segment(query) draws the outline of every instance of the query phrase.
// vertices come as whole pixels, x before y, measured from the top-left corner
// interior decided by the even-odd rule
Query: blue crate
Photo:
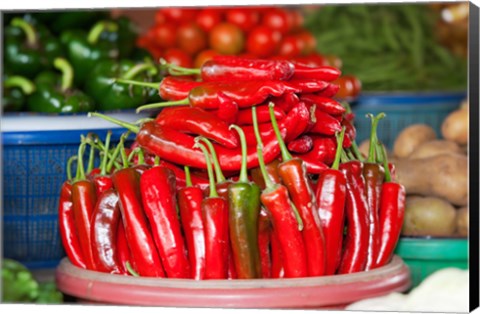
[[[3,160],[2,164],[3,176],[3,257],[19,260],[29,268],[51,268],[56,266],[60,260],[65,255],[60,238],[57,215],[60,187],[67,177],[66,172],[66,165],[69,158],[77,153],[81,134],[85,135],[89,132],[94,132],[101,138],[105,138],[107,129],[97,129],[95,130],[41,131],[33,132],[13,132],[3,133]],[[114,129],[112,133],[112,144],[117,143],[124,129]]]
[[[355,102],[351,104],[352,110],[355,114],[355,125],[357,132],[357,144],[370,137],[371,121],[365,114],[371,113],[375,115],[381,112],[386,113],[386,117],[379,122],[377,131],[379,139],[389,148],[392,149],[395,140],[398,135],[403,129],[412,124],[423,123],[431,126],[436,132],[439,138],[441,135],[441,125],[446,116],[459,107],[461,101],[465,99],[467,95],[466,92],[443,92],[399,93],[363,93]]]

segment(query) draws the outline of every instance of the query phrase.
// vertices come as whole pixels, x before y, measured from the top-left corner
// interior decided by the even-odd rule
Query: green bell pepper
[[[75,10],[77,11],[72,11],[54,12],[53,16],[49,21],[48,25],[52,32],[56,34],[60,34],[64,31],[70,29],[83,29],[92,27],[92,25],[101,19],[105,19],[108,18],[108,11],[88,10]]]
[[[55,58],[63,55],[64,53],[62,46],[58,40],[46,32],[38,32],[31,24],[20,18],[13,18],[9,26],[11,26],[6,34],[4,44],[4,57],[5,67],[9,72],[29,78],[34,77],[38,72],[52,67],[52,63]]]
[[[117,45],[113,42],[101,39],[102,32],[116,32],[118,29],[118,25],[110,21],[100,21],[93,26],[88,33],[77,31],[69,31],[61,35],[61,41],[66,44],[67,56],[75,72],[75,84],[82,87],[89,73],[99,61],[107,59],[117,59],[119,56],[119,51]]]
[[[119,52],[119,59],[130,58],[134,49],[136,46],[136,40],[138,36],[138,31],[136,26],[128,17],[122,16],[110,21],[118,25],[118,31],[112,32],[103,32],[101,36],[102,39],[109,41],[117,45]]]
[[[73,88],[73,69],[66,59],[62,58],[58,58],[54,60],[54,66],[62,72],[61,79],[60,78],[61,84],[52,84],[53,78],[50,76],[45,76],[41,81],[37,76],[37,89],[29,98],[27,104],[28,110],[33,112],[52,113],[67,113],[88,112],[94,110],[94,102],[92,98],[80,90]]]
[[[34,92],[35,86],[32,81],[24,77],[20,76],[5,76],[3,84],[2,107],[4,112],[17,112],[23,110],[27,100],[28,95]]]
[[[117,83],[116,80],[120,78],[129,80],[133,79],[144,80],[150,75],[154,75],[159,72],[152,62],[135,63],[134,61],[125,59],[120,61],[110,60],[105,60],[99,63],[91,72],[87,80],[85,87],[85,91],[94,98],[98,110],[134,109],[140,105],[145,104],[151,92],[146,88],[138,86],[130,86],[126,84]]]

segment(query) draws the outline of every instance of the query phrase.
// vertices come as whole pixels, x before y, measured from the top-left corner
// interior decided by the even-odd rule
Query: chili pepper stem
[[[263,143],[260,134],[258,126],[258,122],[256,112],[256,108],[254,105],[252,108],[252,117],[254,129],[255,136],[257,141],[257,152],[259,163],[260,168],[262,175],[263,176],[266,188],[267,191],[275,189],[274,188],[274,184],[270,178],[267,172],[264,159],[263,156]]]
[[[355,156],[358,160],[363,162],[364,161],[364,157],[363,157],[361,152],[360,151],[357,143],[355,142],[357,141],[353,141],[351,145],[352,150]]]
[[[137,86],[146,87],[155,89],[159,89],[158,88],[161,83],[162,82],[144,82],[138,81],[122,78],[116,78],[115,81],[115,83],[132,85]]]
[[[210,190],[209,197],[213,198],[214,197],[218,197],[218,194],[216,190],[215,180],[213,172],[213,170],[208,151],[206,147],[202,143],[198,142],[196,142],[194,146],[194,148],[200,148],[202,151],[205,157],[207,167],[207,171],[209,180],[209,186]]]
[[[188,166],[184,166],[185,177],[186,187],[190,187],[192,186],[192,182],[191,178],[190,169]]]
[[[85,151],[86,142],[82,139],[81,144],[80,144],[78,149],[77,164],[77,169],[76,174],[75,181],[77,181],[85,179],[85,173],[83,161],[83,155]]]
[[[125,132],[125,133],[121,135],[119,142],[116,147],[114,151],[110,157],[110,159],[107,165],[106,172],[106,173],[110,173],[115,163],[117,158],[120,153],[121,148],[122,149],[124,141],[128,137],[129,133],[130,132]]]
[[[53,64],[56,69],[60,70],[62,74],[61,83],[61,90],[64,92],[70,88],[72,87],[74,74],[73,69],[70,63],[64,58],[56,58]]]
[[[104,155],[102,158],[102,162],[100,168],[100,175],[105,176],[107,173],[107,164],[109,152],[110,141],[112,132],[110,131],[108,131],[106,136],[104,148]]]
[[[92,138],[93,135],[88,133],[86,141],[90,144],[90,149],[89,158],[88,162],[87,169],[86,173],[91,173],[91,172],[94,168],[95,150],[95,146],[94,141]]]
[[[32,25],[21,18],[13,18],[10,24],[13,26],[18,27],[24,32],[29,46],[36,46],[38,38],[37,37],[36,32],[33,26]]]
[[[196,138],[195,137],[195,142],[200,141],[204,142],[207,146],[210,152],[212,159],[212,160],[214,167],[216,178],[217,183],[225,182],[227,180],[226,179],[223,173],[220,165],[218,159],[215,149],[211,141],[204,137],[200,136]]]
[[[381,113],[376,116],[373,116],[373,114],[367,114],[367,117],[371,118],[372,122],[371,123],[371,132],[370,137],[369,152],[367,160],[367,162],[372,163],[376,162],[375,161],[375,149],[377,142],[377,138],[376,136],[377,132],[377,128],[379,120],[386,116],[385,115],[384,113]]]
[[[392,178],[390,170],[388,164],[388,160],[386,152],[384,147],[382,145],[380,148],[382,155],[383,162],[385,175],[385,182],[392,182]]]
[[[137,113],[147,109],[155,109],[167,107],[176,106],[182,106],[189,105],[189,100],[188,98],[184,98],[186,99],[176,101],[162,102],[149,104],[138,107],[136,110]]]
[[[135,277],[140,277],[140,275],[134,270],[129,261],[128,260],[125,264],[125,267],[130,274]]]
[[[274,107],[274,103],[270,102],[269,105],[269,110],[270,114],[271,122],[279,144],[281,150],[282,158],[284,162],[292,159],[292,157],[290,153],[289,153],[286,145],[282,138],[280,130],[277,122],[275,116]]]
[[[200,69],[182,67],[171,63],[168,63],[165,59],[161,58],[159,62],[160,62],[162,68],[166,69],[169,73],[171,75],[198,75],[202,74]]]
[[[10,88],[17,87],[21,89],[24,94],[29,95],[35,91],[35,86],[32,81],[24,77],[20,76],[11,76],[6,80],[4,81],[4,85],[6,88]]]
[[[101,21],[94,25],[90,31],[87,36],[87,42],[91,44],[96,44],[98,41],[102,32],[106,31],[111,32],[115,32],[118,30],[118,26],[116,23],[108,21]]]
[[[247,168],[247,147],[246,138],[244,132],[239,126],[235,125],[231,125],[228,129],[235,129],[238,133],[240,138],[241,146],[242,159],[240,173],[238,182],[250,182],[248,181]]]
[[[339,168],[341,157],[343,149],[342,147],[346,128],[344,127],[343,127],[341,132],[336,134],[337,144],[336,152],[334,161],[331,167],[331,169],[336,170],[340,169]]]
[[[67,174],[67,178],[70,182],[73,179],[72,174],[72,170],[71,168],[73,161],[78,159],[79,158],[75,155],[71,157],[70,157],[67,162],[67,166],[66,170]]]
[[[145,63],[141,63],[134,66],[130,69],[123,75],[122,75],[121,79],[130,80],[137,76],[137,75],[146,71],[149,71],[152,75],[156,75],[157,71],[156,67],[153,64],[146,62]],[[155,88],[159,86],[157,84]]]
[[[87,117],[99,117],[105,120],[121,126],[134,133],[138,133],[140,129],[139,127],[133,124],[111,117],[108,116],[97,112],[89,112]]]

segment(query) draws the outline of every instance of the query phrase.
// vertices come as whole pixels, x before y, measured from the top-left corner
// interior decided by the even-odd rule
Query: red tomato
[[[173,24],[167,23],[163,24],[156,25],[149,30],[150,35],[149,36],[155,45],[160,48],[168,48],[176,46],[176,28]]]
[[[316,48],[316,43],[317,45],[316,39],[313,35],[313,34],[306,30],[304,30],[295,35],[301,42],[301,45],[303,48],[301,52],[302,55],[307,55],[312,53],[315,52]]]
[[[220,9],[212,8],[205,8],[207,9],[202,9],[197,15],[195,20],[198,25],[206,32],[210,32],[213,27],[223,21],[223,13]]]
[[[250,8],[230,8],[232,9],[227,9],[226,14],[226,21],[238,26],[245,32],[248,32],[259,23],[260,18],[260,14],[256,9]]]
[[[176,41],[177,47],[183,50],[189,54],[194,55],[207,47],[207,35],[198,25],[193,22],[183,24],[178,28]]]
[[[281,39],[281,34],[265,25],[261,25],[254,28],[249,34],[247,38],[247,45],[246,43],[247,52],[251,53],[263,58],[268,57],[274,55],[277,51],[279,47]]]
[[[288,15],[289,23],[291,31],[300,31],[303,26],[304,22],[304,18],[302,14],[299,10],[292,9],[287,11]]]
[[[194,60],[194,67],[196,68],[200,68],[206,61],[211,60],[214,56],[218,56],[220,54],[219,53],[212,49],[207,49],[209,50],[204,50],[197,54]]]
[[[155,18],[154,16],[155,22],[155,24],[158,25],[163,24],[167,22],[167,17],[165,15],[164,11],[161,9],[160,9],[155,12]]]
[[[299,55],[300,55],[304,48],[303,47],[303,42],[296,36],[295,36],[290,35],[283,38],[280,44],[279,50],[278,54],[286,57],[291,58],[298,56]]]
[[[169,22],[179,24],[187,22],[192,22],[190,21],[194,20],[198,10],[196,9],[184,7],[168,7],[160,9],[163,13],[167,22]]]
[[[233,24],[224,22],[217,25],[212,29],[209,35],[209,41],[210,47],[216,51],[221,54],[232,55],[238,54],[244,50],[245,46],[245,39],[243,31],[237,26]]]
[[[262,18],[262,24],[274,30],[278,31],[282,34],[286,34],[290,31],[290,27],[288,14],[286,10],[278,8],[275,8],[266,12],[265,12]]]
[[[193,64],[191,56],[181,49],[175,48],[171,48],[169,49],[168,49],[164,52],[163,57],[166,61],[168,63],[183,67],[190,68],[194,65]]]
[[[339,89],[335,97],[343,99],[349,99],[356,98],[359,94],[361,90],[361,81],[356,77],[352,75],[344,75],[340,77],[336,80],[331,83],[338,84],[339,88]]]

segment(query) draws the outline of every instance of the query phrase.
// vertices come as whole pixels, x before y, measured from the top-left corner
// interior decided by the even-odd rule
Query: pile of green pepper
[[[117,78],[141,80],[146,82],[159,81],[160,75],[149,54],[136,46],[137,32],[136,27],[130,19],[124,16],[116,18],[109,17],[108,11],[77,11],[73,12],[58,12],[15,14],[5,14],[3,31],[4,45],[3,62],[4,66],[3,77],[3,91],[2,108],[4,112],[16,112],[23,111],[45,113],[71,113],[125,109],[133,109],[148,102],[159,100],[158,95],[152,94],[151,89],[137,86],[132,88],[114,82]]]

